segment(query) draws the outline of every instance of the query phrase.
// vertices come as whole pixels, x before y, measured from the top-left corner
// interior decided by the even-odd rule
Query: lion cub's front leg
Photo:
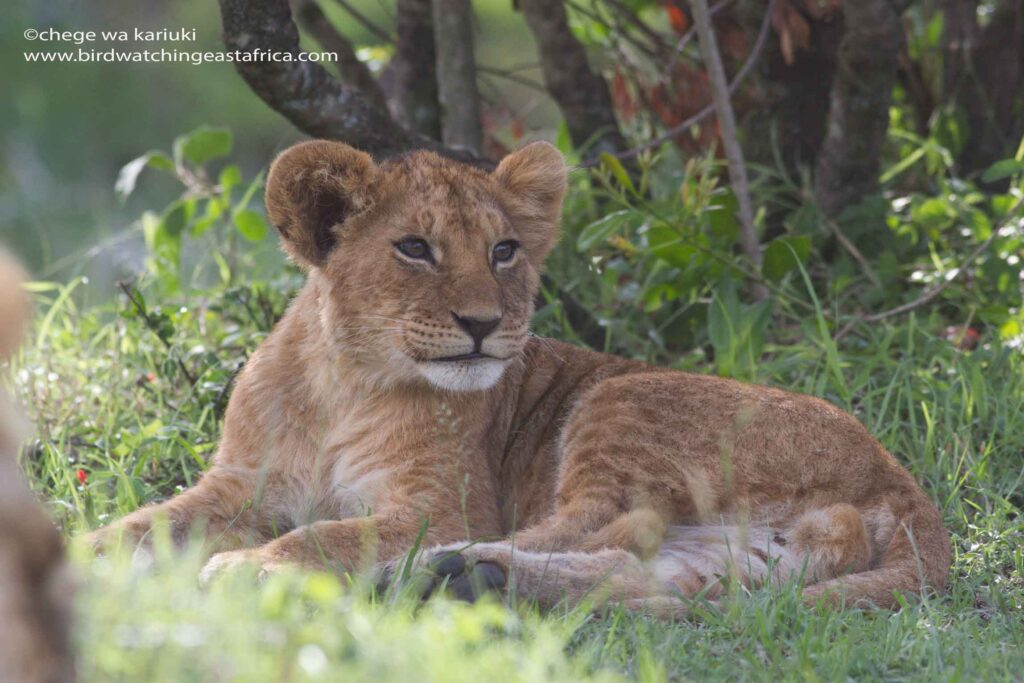
[[[387,502],[374,514],[366,517],[318,521],[298,528],[258,547],[220,553],[212,557],[201,572],[200,581],[205,584],[221,572],[243,565],[255,565],[263,575],[288,565],[334,572],[351,572],[369,569],[378,562],[386,562],[406,552],[415,542],[425,522],[429,523],[424,541],[428,544],[448,543],[463,537],[465,528],[457,512],[445,506],[427,507],[404,497]],[[419,500],[448,501],[452,498],[422,491]]]
[[[151,544],[153,526],[158,519],[164,519],[170,525],[171,539],[175,546],[183,546],[194,528],[201,527],[208,549],[214,551],[240,547],[262,542],[263,537],[258,528],[253,498],[257,488],[257,476],[252,473],[215,466],[193,487],[165,502],[144,507],[105,527],[96,530],[85,536],[85,542],[98,551],[110,550],[120,544],[127,549]]]

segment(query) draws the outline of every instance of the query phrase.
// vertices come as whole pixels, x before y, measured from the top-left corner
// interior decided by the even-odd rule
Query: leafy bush
[[[667,172],[649,158],[641,161],[637,184],[617,161],[607,156],[592,181],[578,179],[582,198],[569,207],[565,238],[551,260],[551,279],[590,316],[603,333],[583,336],[592,345],[657,362],[690,365],[706,357],[714,361],[720,374],[750,378],[770,344],[817,337],[822,344],[865,326],[857,324],[864,313],[910,305],[928,316],[936,334],[948,326],[979,328],[988,343],[1020,346],[1024,329],[1023,229],[1024,144],[1017,158],[998,163],[976,182],[956,178],[948,164],[927,165],[930,153],[945,158],[937,136],[924,141],[895,130],[899,155],[917,159],[929,173],[903,188],[894,181],[915,167],[912,163],[886,178],[891,185],[883,196],[868,198],[833,221],[822,216],[810,202],[792,204],[785,193],[766,195],[757,220],[772,236],[764,246],[764,264],[759,276],[739,254],[735,196],[722,183],[720,166],[713,157],[689,160],[678,174]],[[750,282],[757,280],[768,286],[770,297],[757,302],[746,293]],[[569,321],[556,315],[553,333],[573,336]],[[1005,192],[983,192],[979,181],[1003,182]],[[900,146],[908,140],[926,151],[919,155]],[[787,196],[810,196],[791,186]],[[539,319],[547,325],[551,310]],[[685,358],[695,348],[699,356]]]
[[[259,201],[263,183],[262,172],[245,184],[240,167],[226,163],[214,177],[207,165],[230,155],[233,139],[230,130],[220,127],[202,126],[175,139],[171,154],[158,150],[152,150],[128,163],[121,169],[114,189],[125,199],[134,191],[139,176],[145,168],[171,173],[183,186],[182,194],[160,212],[146,211],[140,219],[149,257],[146,262],[148,271],[156,278],[163,296],[182,293],[181,273],[183,240],[207,238],[207,248],[186,285],[204,281],[204,270],[213,266],[220,286],[229,286],[234,283],[240,268],[239,260],[253,257],[241,251],[235,239],[236,235],[249,242],[260,242],[268,236],[269,231],[263,214],[251,207]]]

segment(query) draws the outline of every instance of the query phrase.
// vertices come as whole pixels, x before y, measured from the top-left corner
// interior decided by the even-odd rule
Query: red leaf
[[[678,7],[670,3],[665,6],[666,11],[671,27],[677,34],[682,35],[689,29],[690,22],[685,13]]]
[[[613,76],[611,86],[611,95],[616,109],[625,121],[632,121],[636,114],[636,103],[631,94],[626,78],[621,71],[616,70]]]

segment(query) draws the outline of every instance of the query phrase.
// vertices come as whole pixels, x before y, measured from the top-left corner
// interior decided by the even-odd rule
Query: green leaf
[[[1024,162],[1013,159],[1004,159],[994,164],[985,171],[981,177],[982,181],[986,183],[993,183],[1013,176],[1024,171]]]
[[[162,215],[161,222],[160,231],[169,237],[180,239],[182,233],[190,218],[194,203],[188,200],[178,200],[169,206]]]
[[[644,311],[648,313],[654,312],[660,310],[666,301],[673,301],[677,299],[678,293],[675,287],[670,284],[664,283],[655,285],[647,289],[642,293],[641,297],[644,303]]]
[[[636,193],[632,180],[620,160],[606,152],[601,152],[600,156],[601,164],[607,168],[621,185],[632,193]]]
[[[228,193],[234,187],[240,184],[242,179],[242,175],[238,165],[231,164],[224,167],[220,173],[218,182],[221,193]]]
[[[693,245],[683,242],[681,235],[671,228],[664,226],[654,226],[645,233],[651,254],[672,266],[690,271],[694,264],[693,261],[698,251]]]
[[[201,126],[198,128],[177,138],[174,143],[174,157],[176,162],[188,161],[195,165],[201,165],[213,159],[224,157],[230,153],[232,146],[232,134],[230,130],[223,127]]]
[[[195,221],[192,226],[191,233],[191,237],[198,237],[207,232],[216,222],[220,217],[223,212],[224,205],[219,197],[212,197],[207,200],[206,207],[203,217]]]
[[[585,252],[602,243],[617,230],[622,227],[633,214],[632,210],[624,209],[610,214],[586,226],[577,238],[577,251]]]
[[[931,128],[933,137],[937,143],[954,155],[959,155],[969,137],[970,126],[965,115],[960,109],[953,107],[947,107],[939,110],[933,120]]]
[[[716,192],[713,201],[713,205],[709,206],[706,213],[711,234],[721,239],[722,244],[728,246],[734,244],[739,235],[738,206],[738,200],[730,189],[723,192]]]
[[[949,224],[952,220],[955,214],[946,200],[938,198],[930,198],[916,205],[912,210],[911,217],[913,221],[927,228],[940,228]]]
[[[931,48],[935,48],[939,46],[943,34],[944,14],[941,12],[935,12],[934,15],[927,25],[923,36],[927,47]]]
[[[570,134],[567,125],[564,120],[560,124],[556,135],[554,143],[557,149],[564,155],[568,155],[573,151],[573,147]]]
[[[921,146],[908,155],[907,155],[898,163],[893,166],[880,176],[879,183],[885,185],[899,175],[911,167],[924,157],[927,151],[927,147]]]
[[[740,320],[740,306],[735,284],[731,279],[723,279],[721,283],[716,287],[714,296],[708,310],[708,337],[716,353],[716,359],[720,365],[720,369],[728,373],[729,369],[723,365],[729,356],[733,346],[732,342],[735,336]]]
[[[772,281],[778,281],[788,273],[796,269],[798,265],[807,261],[811,250],[811,239],[807,236],[783,236],[773,240],[765,250],[762,268],[763,275]]]
[[[246,239],[250,241],[257,242],[266,238],[268,231],[268,227],[262,215],[254,210],[248,209],[242,209],[234,214],[233,220],[240,234]]]
[[[182,199],[173,203],[158,218],[151,211],[143,215],[143,233],[151,255],[148,261],[149,268],[156,276],[166,291],[177,291],[180,287],[180,279],[179,275],[182,235],[191,218],[195,208],[195,199]]]
[[[976,209],[971,209],[969,216],[969,221],[971,230],[975,238],[982,242],[992,235],[993,227],[991,220],[983,211]]]
[[[115,191],[121,196],[122,200],[127,198],[134,190],[138,176],[145,167],[174,171],[174,162],[163,152],[153,150],[127,163],[120,170],[115,185]]]
[[[262,186],[264,176],[262,170],[249,184],[239,201],[235,206],[236,210],[240,210],[247,207],[256,193]]]

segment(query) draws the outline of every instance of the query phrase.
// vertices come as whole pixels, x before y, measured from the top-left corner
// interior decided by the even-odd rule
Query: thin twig
[[[175,353],[172,346],[164,337],[159,334],[159,331],[152,321],[144,303],[139,301],[132,290],[125,281],[119,281],[118,285],[134,307],[146,326],[161,342],[174,359],[190,385],[195,385],[197,379],[188,369],[179,355]]]
[[[547,90],[543,84],[525,77],[520,76],[509,70],[478,64],[476,68],[479,73],[483,73],[495,76],[539,91],[543,93],[547,94]]]
[[[658,60],[659,56],[656,49],[638,39],[635,35],[630,34],[619,21],[615,21],[614,25],[592,9],[587,9],[574,0],[564,0],[567,6],[605,28],[616,32],[621,40],[621,42],[628,43],[640,52],[644,53],[649,59]],[[617,18],[614,12],[612,17]]]
[[[740,225],[740,241],[744,254],[759,273],[762,260],[759,241],[755,230],[753,209],[744,157],[738,136],[737,126],[731,100],[731,92],[719,51],[706,0],[691,0],[695,24],[699,37],[701,51],[709,77],[715,107],[720,128],[720,135],[728,162],[730,179],[738,204],[738,214]],[[767,298],[769,292],[761,283],[755,280],[753,286],[755,296],[758,300]]]
[[[392,39],[389,33],[368,18],[346,0],[334,0],[347,13],[367,30],[382,40],[387,43],[391,43]]]
[[[835,337],[837,341],[849,333],[856,324],[864,322],[869,323],[877,322],[912,311],[934,300],[954,282],[961,278],[975,260],[989,248],[1000,233],[1014,219],[1016,214],[1024,204],[1024,195],[1015,202],[1008,212],[1006,218],[993,228],[991,235],[972,251],[950,277],[946,277],[942,281],[925,291],[922,295],[910,302],[878,313],[866,315],[860,315],[843,327]]]
[[[875,287],[881,287],[881,282],[868,261],[860,251],[846,235],[835,220],[825,217],[825,222],[832,231],[837,240],[841,244],[860,266],[866,276]]]
[[[669,60],[667,61],[662,73],[662,82],[664,83],[669,78],[673,64],[696,34],[696,28],[691,26],[681,37],[677,43]],[[709,12],[712,17],[732,2],[734,0],[721,0],[710,8]]]
[[[656,148],[703,121],[716,111],[713,102],[694,115],[666,131],[657,137],[643,144],[628,150],[612,155],[621,160],[626,160],[636,158],[642,153]],[[758,37],[746,61],[729,85],[730,94],[734,93],[750,73],[757,62],[766,44],[769,33],[771,12],[775,0],[771,0],[765,14]],[[587,167],[593,167],[599,164],[600,160],[593,160],[580,166]]]
[[[614,7],[613,14],[626,17],[628,22],[634,26],[649,39],[657,51],[663,53],[667,50],[667,46],[664,41],[663,36],[649,27],[646,23],[639,18],[634,11],[627,7],[622,0],[605,0],[606,3]]]

